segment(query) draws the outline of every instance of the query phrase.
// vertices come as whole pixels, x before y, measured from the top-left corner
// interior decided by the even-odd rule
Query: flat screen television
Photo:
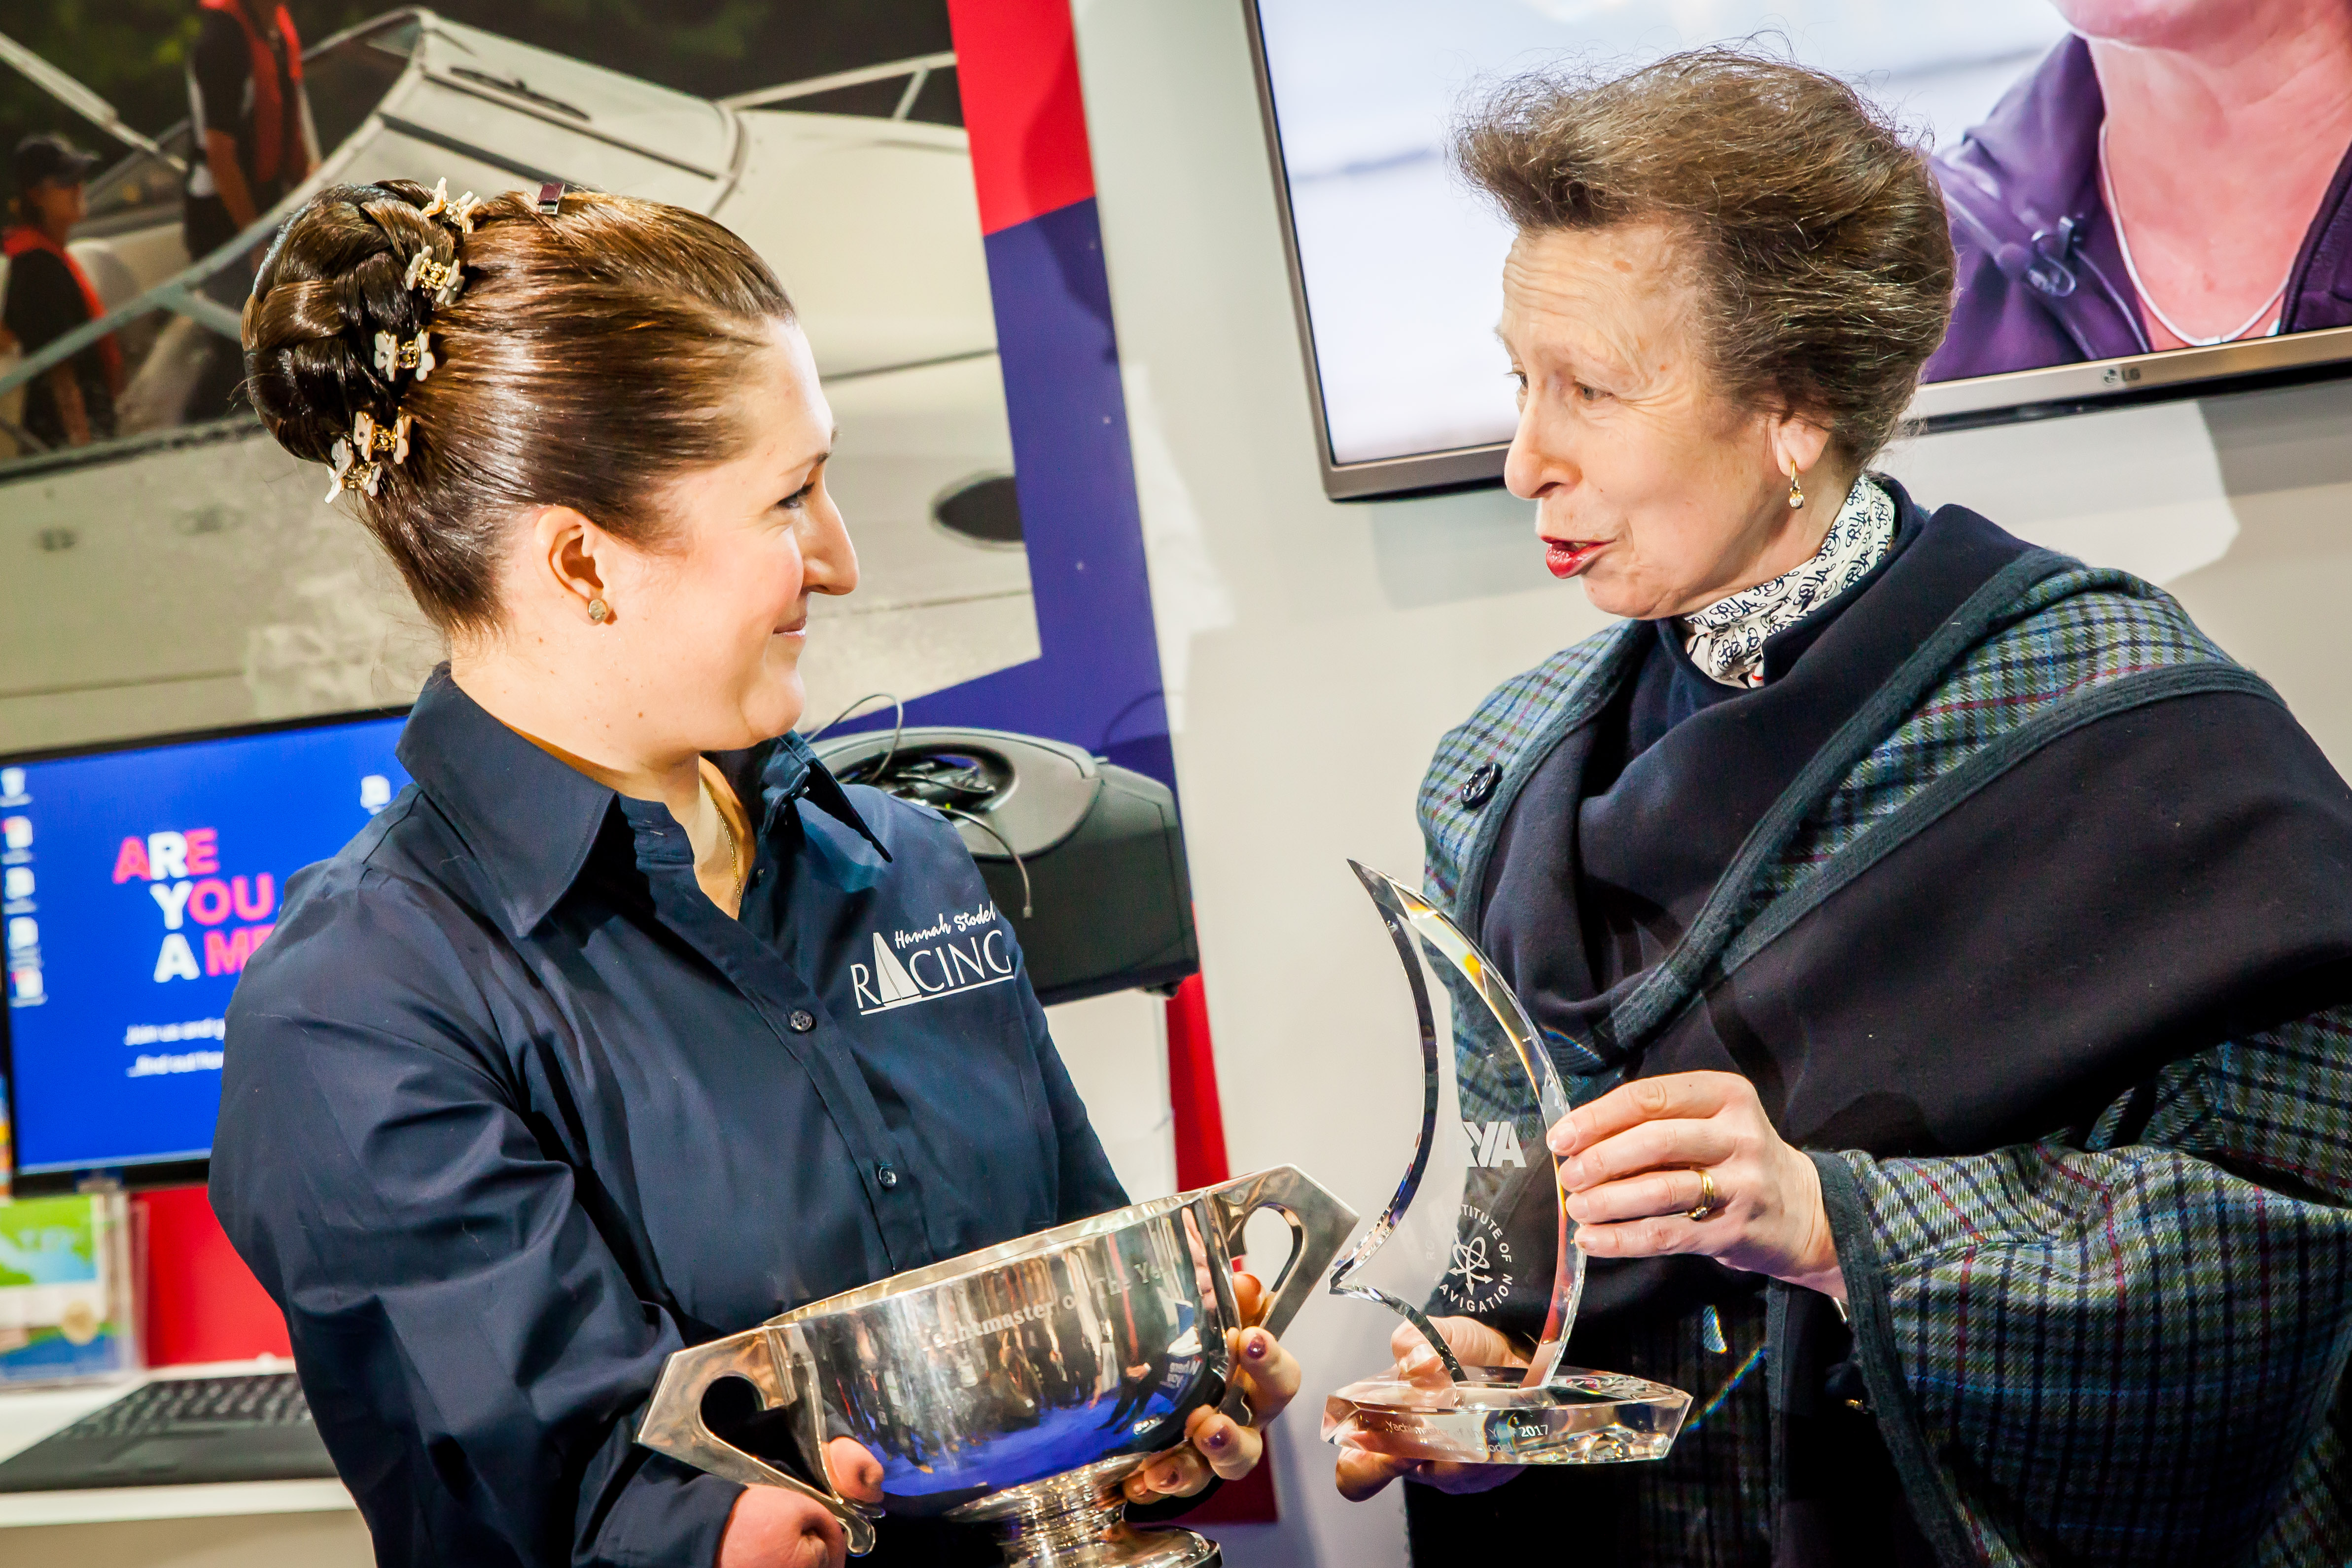
[[[98,1175],[136,1185],[202,1179],[220,1105],[224,1014],[247,959],[271,936],[292,873],[337,853],[408,781],[394,754],[404,716],[383,712],[0,759],[0,933],[5,939],[6,1009],[0,1015],[0,1050],[12,1115],[16,1191],[62,1191]]]
[[[2327,77],[2336,100],[2352,103],[2352,49],[2337,37],[2279,37],[2280,19],[2324,11],[2253,0],[2186,0],[2154,7],[2115,0],[1974,0],[1969,5],[1839,0],[1244,0],[1329,496],[1348,499],[1495,482],[1516,421],[1506,361],[1493,338],[1508,227],[1448,166],[1447,129],[1465,94],[1483,80],[1561,64],[1615,71],[1685,47],[1748,40],[1847,78],[1932,144],[1963,267],[1953,333],[1928,367],[1911,414],[1932,429],[2342,373],[2352,361],[2352,197],[2342,169],[2346,134],[2300,157],[2294,212],[2230,252],[2238,276],[2207,275],[2198,294],[2164,299],[2150,277],[2180,277],[2177,256],[2131,256],[2133,172],[2161,151],[2179,173],[2178,114],[2158,131],[2115,61],[2151,44],[2132,29],[2171,28],[2158,43],[2194,71],[2251,68],[2218,59],[2268,26],[2260,73]],[[2144,253],[2165,238],[2161,226],[2138,229]]]

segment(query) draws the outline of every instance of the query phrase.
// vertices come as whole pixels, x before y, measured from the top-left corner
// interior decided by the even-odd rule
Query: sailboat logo
[[[884,1007],[917,999],[922,993],[904,967],[890,951],[880,933],[876,931],[872,936],[875,962],[873,988]]]
[[[872,962],[849,964],[856,1010],[862,1015],[929,1002],[967,990],[1004,983],[1013,978],[1019,967],[1004,929],[992,905],[960,915],[942,915],[938,924],[919,931],[874,932],[871,936]]]

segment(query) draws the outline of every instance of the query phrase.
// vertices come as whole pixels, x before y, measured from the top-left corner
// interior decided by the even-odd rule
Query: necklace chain
[[[2187,346],[2210,347],[2242,339],[2280,304],[2293,274],[2293,262],[2276,287],[2251,317],[2234,330],[2210,337],[2196,336],[2182,329],[2163,310],[2146,286],[2136,267],[2120,207],[2116,195],[2108,162],[2106,127],[2102,123],[2098,142],[2098,168],[2103,195],[2115,229],[2125,268],[2139,299],[2159,324]]]
[[[734,897],[740,900],[743,888],[743,872],[740,842],[728,815],[706,779],[702,782],[704,792],[710,801],[730,850],[730,887]]]

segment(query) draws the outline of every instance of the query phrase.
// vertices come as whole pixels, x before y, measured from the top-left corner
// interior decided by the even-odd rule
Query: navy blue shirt
[[[211,1197],[233,1243],[287,1314],[305,1394],[385,1564],[710,1563],[740,1488],[633,1445],[636,1419],[667,1354],[828,1294],[1126,1202],[1049,1037],[1013,939],[954,829],[931,811],[833,780],[795,736],[716,758],[755,822],[755,852],[739,922],[701,893],[686,834],[664,805],[621,798],[506,728],[443,673],[426,684],[399,747],[415,782],[339,855],[294,877],[277,931],[247,967],[231,1006]]]

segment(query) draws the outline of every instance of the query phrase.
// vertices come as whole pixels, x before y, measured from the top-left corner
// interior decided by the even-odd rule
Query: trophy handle
[[[672,1353],[667,1360],[636,1434],[638,1444],[743,1485],[780,1487],[796,1491],[825,1507],[844,1525],[849,1554],[862,1556],[874,1550],[875,1528],[864,1506],[833,1490],[825,1452],[822,1404],[814,1388],[814,1364],[796,1326],[763,1326]],[[712,1383],[728,1376],[742,1377],[758,1392],[761,1408],[791,1407],[794,1413],[793,1436],[811,1473],[824,1479],[827,1490],[820,1490],[719,1437],[702,1419],[703,1400]]]
[[[1206,1193],[1218,1207],[1223,1245],[1229,1255],[1240,1251],[1247,1221],[1258,1210],[1271,1208],[1284,1217],[1292,1233],[1292,1248],[1280,1272],[1269,1282],[1264,1310],[1257,1324],[1278,1337],[1313,1291],[1317,1280],[1340,1251],[1359,1218],[1356,1211],[1295,1166],[1284,1166],[1242,1177]]]

